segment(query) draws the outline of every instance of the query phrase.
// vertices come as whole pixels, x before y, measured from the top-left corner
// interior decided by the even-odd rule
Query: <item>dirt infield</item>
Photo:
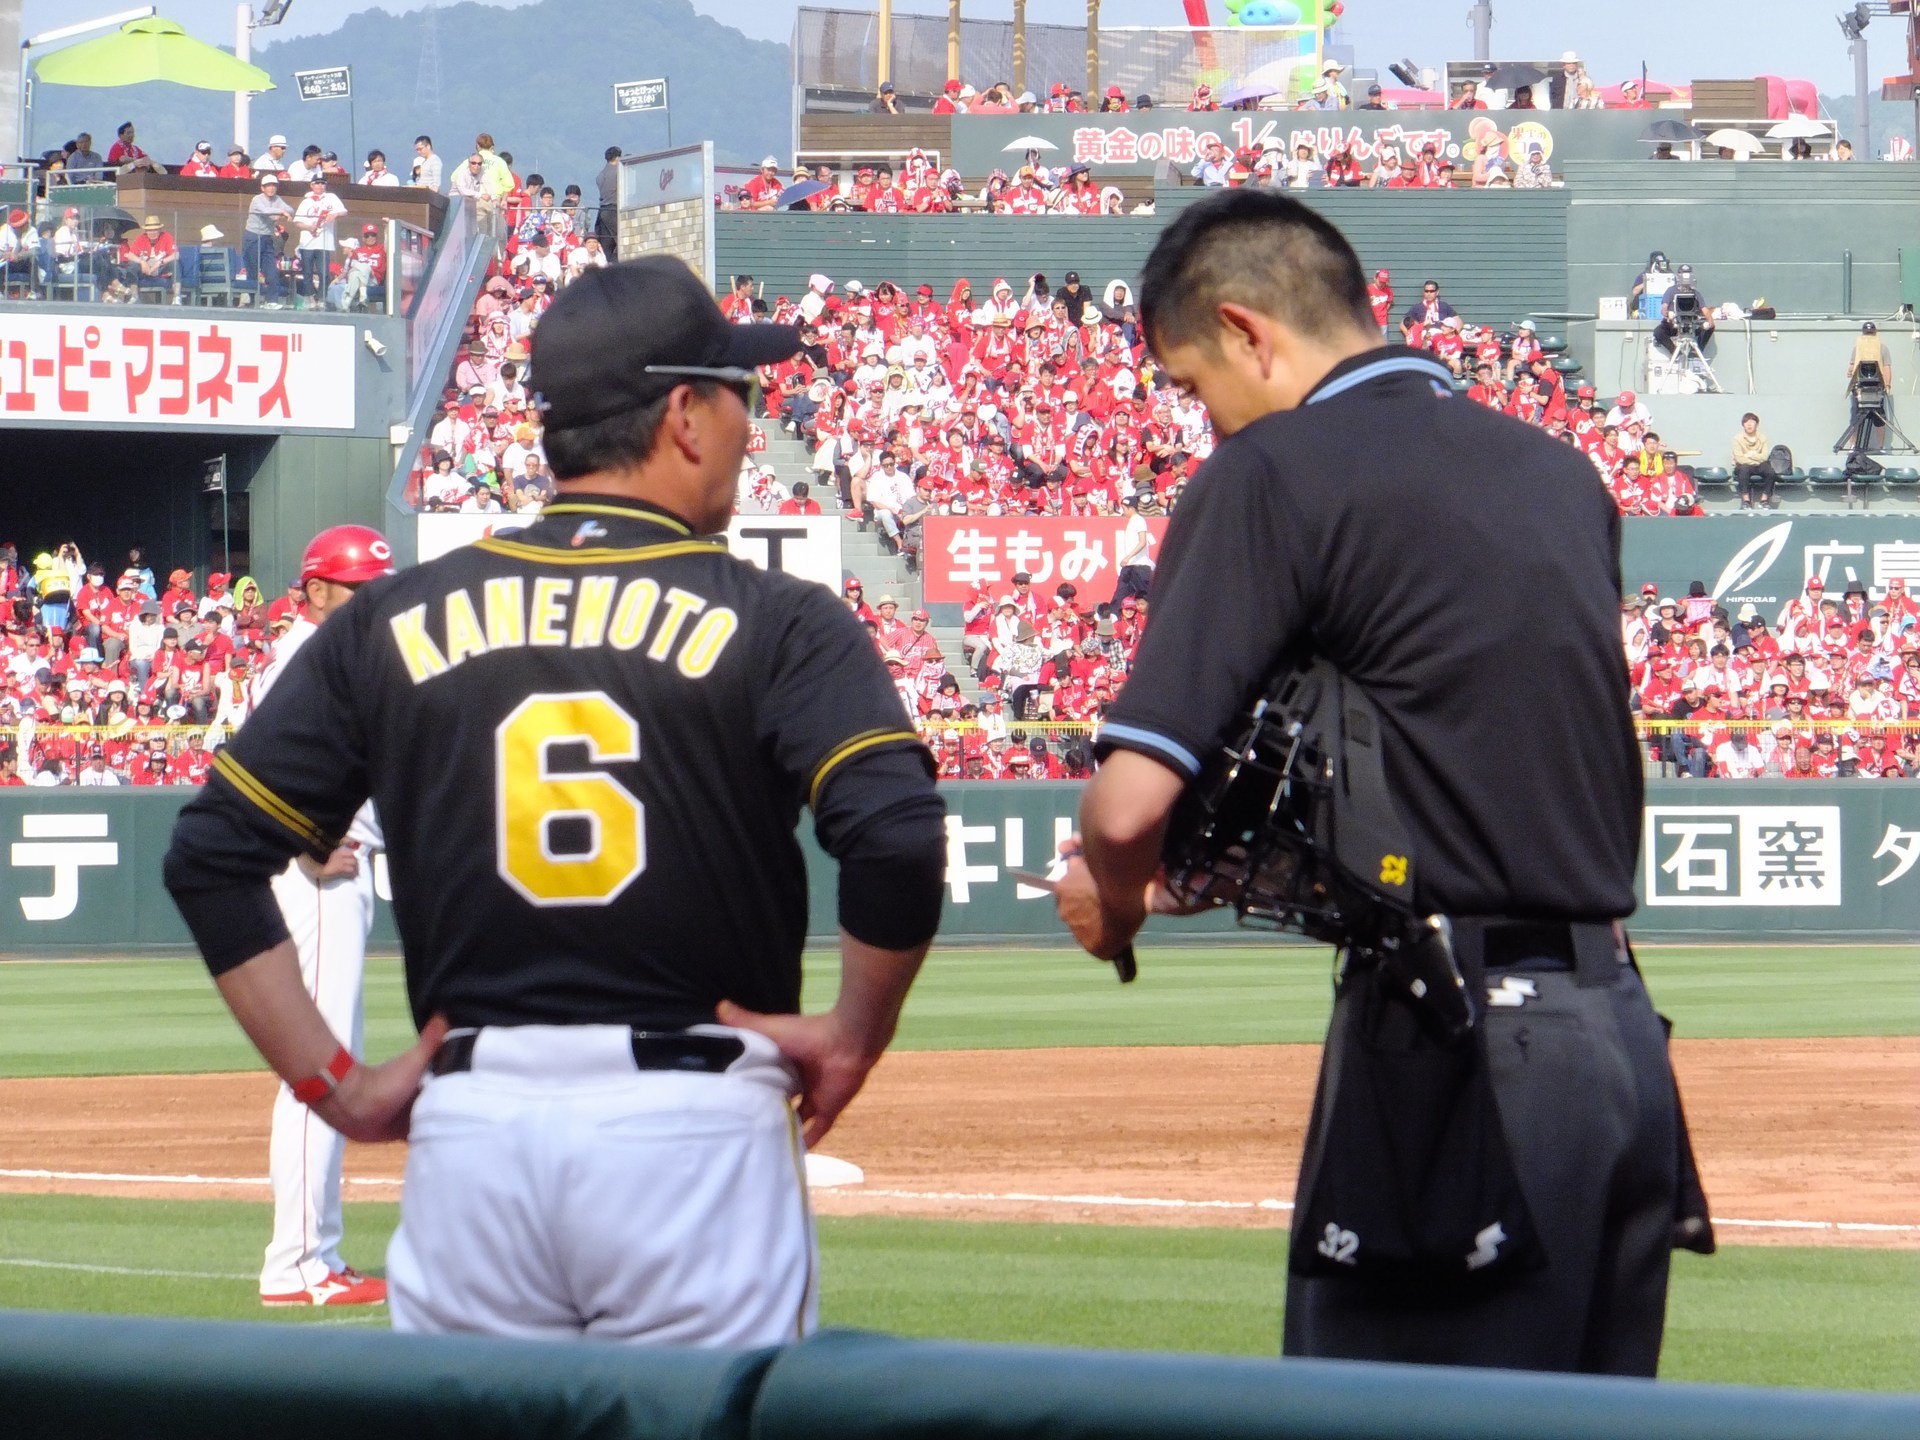
[[[890,1055],[824,1149],[865,1168],[865,1186],[817,1193],[821,1213],[1194,1225],[1284,1226],[1319,1049],[1298,1045],[923,1052]],[[1723,1226],[1723,1241],[1920,1247],[1920,1037],[1862,1040],[1682,1041],[1675,1047],[1681,1082],[1715,1215],[1735,1220],[1805,1222],[1797,1226]],[[264,1177],[271,1081],[261,1074],[0,1080],[0,1170],[78,1173],[97,1178],[0,1177],[0,1191],[264,1199],[264,1183],[232,1184],[233,1178]],[[398,1147],[348,1148],[348,1172],[351,1198],[394,1197],[404,1155]],[[1825,1228],[1834,1223],[1909,1227],[1891,1231]]]

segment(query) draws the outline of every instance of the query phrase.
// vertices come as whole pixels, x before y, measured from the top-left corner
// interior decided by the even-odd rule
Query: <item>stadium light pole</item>
[[[1854,140],[1855,152],[1860,158],[1871,158],[1871,122],[1868,96],[1869,64],[1867,40],[1864,33],[1872,17],[1872,9],[1868,3],[1856,3],[1849,13],[1836,17],[1844,37],[1848,40],[1850,55],[1854,63],[1856,83],[1855,106],[1856,111]]]
[[[947,38],[947,80],[960,79],[960,54],[961,0],[949,0]]]
[[[877,22],[877,70],[876,87],[891,80],[892,27],[892,0],[879,0]]]
[[[1012,11],[1012,50],[1013,88],[1016,96],[1026,91],[1026,0],[1013,0]]]
[[[1099,52],[1099,16],[1100,0],[1087,0],[1087,77],[1085,94],[1090,108],[1097,109],[1100,83]]]
[[[1492,9],[1491,0],[1476,0],[1468,15],[1474,33],[1474,59],[1477,64],[1491,63],[1491,49]]]
[[[17,133],[19,153],[17,159],[23,161],[33,159],[31,141],[32,109],[30,97],[32,92],[29,74],[31,51],[97,30],[112,28],[132,21],[157,15],[157,6],[143,6],[102,17],[66,25],[25,39],[20,46],[20,79],[18,97]]]
[[[243,0],[236,8],[236,29],[234,53],[237,59],[250,64],[251,48],[251,32],[258,28],[267,28],[282,24],[294,0],[268,0],[258,20],[253,17],[251,5]],[[233,115],[233,143],[250,155],[250,105],[252,91],[235,91]]]

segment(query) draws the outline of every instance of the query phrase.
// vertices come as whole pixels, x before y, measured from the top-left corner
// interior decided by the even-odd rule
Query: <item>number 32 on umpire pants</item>
[[[644,808],[628,789],[603,771],[588,769],[557,772],[552,768],[556,747],[584,747],[590,766],[639,760],[639,728],[633,717],[601,692],[533,694],[509,713],[496,730],[496,794],[497,866],[502,878],[531,903],[541,907],[609,904],[645,869]]]

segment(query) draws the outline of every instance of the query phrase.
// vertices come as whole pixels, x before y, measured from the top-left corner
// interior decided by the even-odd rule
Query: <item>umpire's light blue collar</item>
[[[1320,403],[1386,377],[1404,374],[1417,375],[1429,381],[1437,395],[1453,398],[1452,372],[1425,352],[1402,346],[1386,346],[1369,350],[1340,362],[1310,392],[1303,403],[1309,405]]]

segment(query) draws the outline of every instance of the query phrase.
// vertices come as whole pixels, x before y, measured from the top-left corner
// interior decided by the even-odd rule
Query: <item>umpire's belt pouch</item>
[[[1458,1043],[1444,1043],[1370,969],[1346,977],[1346,1008],[1330,1033],[1322,1064],[1319,1097],[1307,1139],[1290,1247],[1290,1269],[1295,1275],[1417,1284],[1424,1289],[1485,1287],[1546,1261],[1506,1142],[1479,1025]]]

